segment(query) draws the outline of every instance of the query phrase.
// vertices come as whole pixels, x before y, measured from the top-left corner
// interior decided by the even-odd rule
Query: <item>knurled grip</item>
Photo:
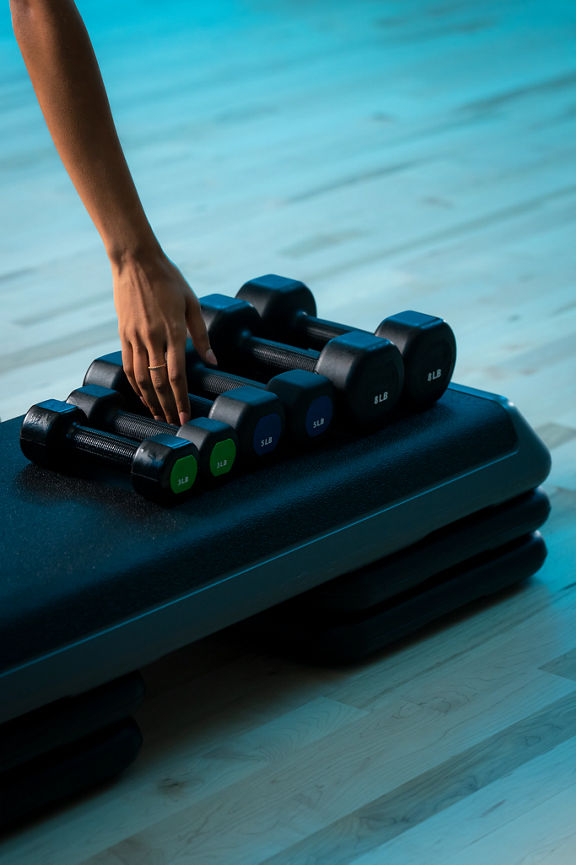
[[[132,442],[122,440],[112,434],[104,432],[97,432],[77,424],[70,432],[68,438],[72,443],[75,450],[102,458],[111,463],[130,469],[133,458],[138,446]]]
[[[233,374],[223,374],[217,371],[202,368],[198,365],[194,370],[190,381],[192,385],[196,385],[203,391],[211,394],[218,395],[226,391],[249,384],[257,387],[262,385],[234,376]]]
[[[129,412],[119,411],[112,420],[110,426],[111,431],[122,436],[139,441],[164,433],[175,435],[179,428],[176,426],[163,421],[157,421],[150,418],[142,417]]]
[[[302,369],[311,372],[315,372],[318,358],[318,353],[281,345],[264,339],[249,337],[245,342],[250,358],[265,367],[277,370],[281,372],[296,369]]]

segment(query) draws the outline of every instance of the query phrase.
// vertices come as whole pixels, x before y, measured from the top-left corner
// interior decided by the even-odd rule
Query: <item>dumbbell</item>
[[[179,427],[174,425],[142,416],[125,410],[125,399],[120,392],[92,384],[75,389],[67,398],[68,403],[76,406],[82,410],[91,426],[112,432],[130,439],[140,441],[163,432],[192,442],[198,451],[198,469],[200,478],[210,481],[225,477],[233,467],[238,449],[238,440],[235,432],[229,425],[208,417],[200,417]]]
[[[191,394],[189,396],[192,416],[208,417],[230,425],[237,435],[239,452],[244,460],[250,461],[273,453],[281,440],[285,424],[285,416],[282,404],[276,395],[255,387],[245,386],[221,393],[214,401]],[[91,364],[84,378],[84,385],[93,384],[119,391],[127,400],[127,404],[138,414],[144,407],[134,392],[123,370],[121,352],[119,351],[95,359]]]
[[[249,386],[269,391],[277,396],[285,407],[287,434],[291,442],[302,445],[314,440],[326,433],[330,427],[333,415],[333,387],[330,381],[324,376],[301,369],[286,371],[271,378],[265,383],[259,382],[210,366],[205,365],[189,341],[186,348],[186,372],[189,385],[196,392],[212,397],[234,388]]]
[[[413,408],[427,407],[440,398],[451,380],[456,360],[456,341],[452,330],[444,319],[410,310],[406,310],[383,320],[375,331],[376,336],[388,339],[397,346],[403,357],[405,373],[402,401]],[[312,292],[304,283],[273,274],[269,274],[246,282],[238,292],[237,297],[252,304],[261,317],[266,335],[273,339],[284,339],[304,347],[321,348],[329,340],[351,331],[352,327],[317,318],[316,305]]]
[[[267,380],[273,370],[284,372],[293,369],[302,369],[325,376],[334,386],[342,413],[357,426],[373,425],[385,421],[399,398],[403,382],[403,363],[399,351],[390,341],[381,339],[365,332],[353,331],[329,341],[321,351],[301,349],[260,338],[261,320],[255,308],[243,300],[214,293],[199,300],[212,347],[222,367],[241,367],[240,371],[257,378]]]
[[[333,415],[333,388],[330,382],[323,376],[303,370],[294,370],[276,375],[266,383],[260,382],[204,365],[189,339],[186,349],[186,370],[189,386],[200,395],[213,398],[229,390],[247,386],[269,391],[277,396],[284,408],[287,431],[290,440],[300,445],[317,438],[329,430]],[[135,411],[141,411],[141,404],[123,373],[121,352],[117,351],[97,359],[91,365],[84,378],[84,384],[94,383],[122,393],[126,401],[126,407],[130,407]]]
[[[198,465],[198,451],[192,443],[165,433],[158,434],[139,444],[111,433],[93,430],[86,425],[86,416],[78,407],[62,401],[51,399],[31,406],[24,419],[20,433],[20,445],[23,453],[30,460],[40,465],[56,469],[66,468],[81,457],[95,458],[112,466],[130,473],[133,489],[145,497],[164,504],[180,501],[195,491]]]
[[[119,392],[124,398],[126,410],[136,413],[142,412],[143,404],[131,385],[123,369],[121,351],[116,351],[99,357],[92,361],[84,377],[83,386],[96,385]]]

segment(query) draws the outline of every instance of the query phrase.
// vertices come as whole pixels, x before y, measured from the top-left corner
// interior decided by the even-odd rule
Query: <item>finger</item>
[[[163,419],[163,413],[150,377],[148,354],[143,345],[138,346],[133,346],[133,361],[134,377],[140,393],[147,407],[153,416],[157,419]]]
[[[154,350],[149,350],[149,356],[148,366],[151,383],[155,392],[156,399],[160,406],[162,414],[169,423],[178,425],[179,420],[173,393],[169,381],[165,351]]]
[[[194,295],[186,307],[186,322],[194,347],[204,362],[210,364],[216,365],[217,361],[216,357],[210,345],[209,337],[207,331],[197,298]]]
[[[167,366],[168,376],[180,422],[182,424],[186,423],[190,418],[190,404],[188,394],[185,360],[185,336],[181,339],[175,340],[168,346],[167,355]]]
[[[137,395],[142,399],[142,397],[134,375],[133,354],[132,345],[127,341],[122,340],[122,365],[124,373],[130,385]]]

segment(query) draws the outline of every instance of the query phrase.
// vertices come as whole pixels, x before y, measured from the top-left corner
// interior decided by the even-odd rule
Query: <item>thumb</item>
[[[187,308],[186,317],[186,322],[194,347],[203,361],[208,364],[217,365],[217,359],[210,345],[209,337],[207,330],[198,304],[189,304]]]

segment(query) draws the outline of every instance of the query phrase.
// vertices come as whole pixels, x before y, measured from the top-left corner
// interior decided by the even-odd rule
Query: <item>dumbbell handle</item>
[[[120,438],[114,434],[102,431],[96,431],[81,425],[74,424],[67,436],[75,450],[102,458],[123,468],[130,470],[133,458],[138,446],[134,443]]]
[[[118,410],[109,421],[110,427],[110,431],[127,438],[139,441],[164,433],[175,435],[178,431],[179,427],[162,421],[158,421],[142,416],[121,410]]]
[[[228,390],[246,386],[255,387],[266,391],[266,384],[254,380],[230,373],[205,367],[200,363],[195,363],[192,367],[188,369],[188,380],[191,386],[197,387],[204,392],[216,396]]]
[[[304,311],[300,311],[294,318],[294,328],[303,335],[310,346],[321,349],[329,340],[350,332],[353,328],[348,326],[315,317],[310,315]]]
[[[313,350],[295,348],[261,338],[244,335],[240,344],[251,360],[255,361],[258,365],[263,365],[267,369],[274,369],[282,372],[294,369],[302,369],[311,372],[315,372],[319,354]]]
[[[181,427],[121,410],[116,412],[114,416],[110,421],[110,429],[115,434],[139,441],[164,433],[176,435]],[[212,406],[212,401],[189,393],[192,417],[197,416],[207,417]]]
[[[180,428],[174,425],[161,421],[157,421],[126,412],[118,412],[114,425],[114,431],[119,434],[136,439],[151,437],[160,433],[168,433],[175,436]],[[188,394],[192,417],[208,417],[213,405],[213,400],[194,394]]]

